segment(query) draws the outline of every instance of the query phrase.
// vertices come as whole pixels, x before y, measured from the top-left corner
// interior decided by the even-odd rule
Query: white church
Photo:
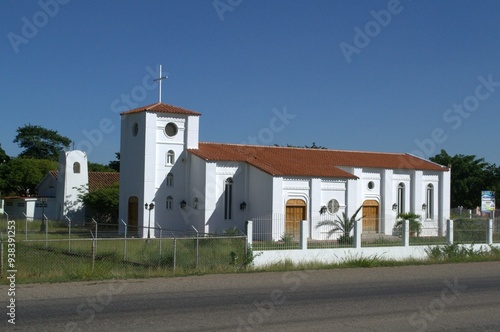
[[[392,234],[397,213],[412,212],[421,215],[423,227],[441,227],[450,214],[450,169],[409,154],[364,152],[199,142],[200,113],[163,103],[157,103],[121,113],[120,219],[127,224],[129,234],[141,237],[159,237],[158,228],[173,230],[196,230],[201,233],[220,233],[234,226],[244,231],[246,221],[265,216],[270,216],[267,228],[273,239],[278,239],[281,232],[297,234],[300,220],[308,220],[308,238],[320,240],[321,234],[314,224],[322,218],[332,218],[345,212],[350,216],[362,205],[363,231]],[[120,222],[122,233],[125,226]],[[279,214],[282,218],[273,218]]]

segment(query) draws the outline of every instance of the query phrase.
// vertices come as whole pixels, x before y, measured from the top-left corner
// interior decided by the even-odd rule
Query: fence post
[[[48,233],[49,221],[47,217],[43,214],[41,218],[46,220],[45,225],[45,234],[46,244],[46,248],[48,248]]]
[[[159,242],[160,240],[159,247],[159,267],[161,263],[162,251],[162,229],[160,225],[156,222],[156,224],[160,230],[160,237]]]
[[[90,231],[92,238],[91,254],[92,266],[92,272],[94,272],[95,258],[96,253],[95,252],[96,247],[95,238],[92,232],[93,231]]]
[[[360,249],[361,247],[361,242],[362,224],[362,220],[360,219],[361,220],[356,220],[356,222],[354,224],[354,240],[353,247],[357,249]]]
[[[488,245],[492,245],[493,243],[493,219],[489,219],[487,222],[487,226],[486,228],[487,232],[487,237],[486,242]]]
[[[0,277],[3,277],[4,263],[4,250],[3,239],[3,235],[4,234],[0,233]]]
[[[96,221],[92,218],[92,220],[95,224],[95,238],[96,242],[95,245],[95,249],[97,252],[97,247],[98,231],[98,225]]]
[[[119,220],[125,225],[124,236],[124,252],[123,261],[127,260],[126,259],[127,245],[126,247],[127,233],[127,228],[128,228],[126,223],[121,219]]]
[[[246,227],[247,243],[250,245],[252,245],[253,241],[253,221],[249,220],[246,223]]]
[[[69,228],[68,237],[68,252],[71,253],[71,220],[67,219],[69,220],[68,223],[68,230]]]
[[[7,214],[4,210],[4,214],[6,217],[6,230],[5,228],[6,234],[8,234],[8,225],[9,217],[8,212]]]
[[[403,246],[405,247],[409,247],[410,243],[409,238],[410,233],[409,220],[403,220],[402,226],[402,230]]]
[[[23,212],[22,213],[25,217],[25,240],[27,240],[27,232],[28,226],[27,228],[28,223],[28,219],[27,215]]]
[[[173,245],[174,243],[173,254],[173,272],[175,276],[176,268],[176,242],[177,240],[173,232],[171,230],[172,235],[174,239]]]
[[[302,220],[300,224],[300,249],[305,250],[307,250],[307,220]]]
[[[453,227],[454,225],[453,220],[449,219],[447,221],[447,244],[449,245],[453,244],[454,240],[453,232],[454,234]]]
[[[199,256],[199,234],[196,228],[192,225],[190,226],[195,230],[196,234],[196,270],[198,270]]]
[[[252,246],[253,238],[253,221],[248,220],[246,223],[246,234],[245,253],[245,257],[249,256],[248,255],[249,248],[253,247]]]

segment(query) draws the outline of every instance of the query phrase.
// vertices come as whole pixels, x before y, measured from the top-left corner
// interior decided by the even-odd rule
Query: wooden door
[[[138,212],[139,214],[138,205],[138,198],[134,196],[129,198],[128,203],[128,213],[127,232],[127,236],[136,236],[138,231]]]
[[[363,204],[362,212],[363,220],[362,218],[363,228],[363,232],[378,232],[378,224],[379,206],[378,202],[374,200],[366,200]]]
[[[286,202],[286,215],[285,230],[285,234],[294,238],[297,239],[300,237],[300,222],[306,218],[306,205],[304,201],[297,199],[293,199]]]

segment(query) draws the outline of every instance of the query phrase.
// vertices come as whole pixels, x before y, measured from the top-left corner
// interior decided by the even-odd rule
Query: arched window
[[[434,203],[434,188],[432,184],[428,184],[426,194],[426,206],[427,204],[426,212],[426,218],[429,219],[433,219]]]
[[[168,196],[166,199],[166,209],[168,210],[172,210],[173,203],[173,199],[172,196]]]
[[[76,162],[74,162],[73,167],[73,172],[76,173],[80,173],[80,163]]]
[[[175,160],[175,154],[173,150],[169,150],[167,153],[166,158],[166,165],[173,165]]]
[[[166,186],[169,187],[173,187],[174,183],[174,175],[172,173],[168,173],[166,177]]]
[[[399,183],[397,193],[397,204],[398,206],[397,211],[398,215],[404,213],[405,211],[405,187],[404,183]]]
[[[193,200],[193,204],[192,206],[194,210],[197,210],[198,209],[198,205],[199,201],[197,197],[196,196]]]
[[[232,200],[233,200],[232,196],[233,184],[233,180],[232,178],[228,178],[225,182],[224,195],[224,220],[228,220],[232,219]]]

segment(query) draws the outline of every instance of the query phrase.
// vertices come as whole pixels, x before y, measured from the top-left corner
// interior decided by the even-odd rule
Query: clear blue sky
[[[158,101],[158,89],[153,84],[151,71],[157,72],[160,63],[169,77],[163,84],[163,102],[201,112],[200,140],[210,142],[307,145],[315,143],[332,149],[415,153],[429,158],[444,149],[451,154],[473,154],[499,166],[500,116],[500,1],[409,1],[299,1],[229,0],[99,1],[55,0],[25,1],[3,0],[0,12],[1,45],[0,106],[2,113],[0,143],[9,155],[15,156],[21,151],[13,141],[18,127],[30,124],[56,130],[87,150],[90,161],[107,164],[119,150],[120,112],[132,105],[146,105]]]

